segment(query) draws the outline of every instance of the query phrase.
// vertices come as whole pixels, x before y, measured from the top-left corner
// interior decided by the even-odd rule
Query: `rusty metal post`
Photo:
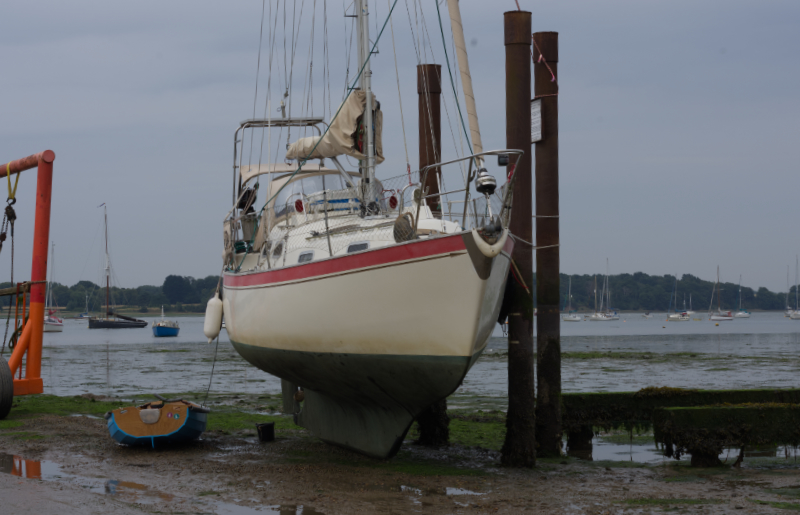
[[[441,86],[441,65],[431,64],[417,65],[417,78],[419,125],[419,169],[429,165],[441,162],[441,121],[440,108]],[[441,168],[430,169],[425,178],[420,177],[421,182],[424,178],[423,191],[427,191],[428,198],[427,203],[434,214],[441,214],[440,200],[438,195],[441,176]]]
[[[559,204],[558,95],[557,69],[558,57],[558,32],[538,32],[533,35],[534,44],[534,94],[541,102],[542,140],[536,144],[535,154],[536,236],[536,246],[541,247],[536,253],[536,268],[537,272],[536,295],[538,312],[537,319],[537,383],[538,390],[536,414],[536,431],[540,457],[560,456],[562,442],[561,393],[560,302]]]
[[[512,257],[522,277],[509,277],[507,299],[511,300],[508,312],[508,395],[507,430],[502,452],[501,462],[506,466],[533,467],[536,461],[535,433],[534,386],[533,304],[531,296],[521,284],[533,285],[533,264],[532,248],[521,241],[514,246]],[[506,73],[506,148],[526,150],[513,171],[515,179],[513,199],[514,204],[510,224],[511,233],[528,242],[532,241],[532,202],[530,105],[531,91],[531,13],[523,11],[504,12],[505,65]]]
[[[417,79],[419,122],[419,168],[441,162],[441,119],[440,108],[441,86],[441,66],[433,64],[417,65]],[[449,417],[447,413],[447,402],[445,398],[428,407],[417,416],[420,434],[418,444],[435,447],[447,445],[449,441]],[[440,200],[438,195],[441,176],[441,168],[429,169],[426,177],[420,177],[420,181],[424,180],[423,189],[428,195],[427,204],[435,215],[441,214]]]

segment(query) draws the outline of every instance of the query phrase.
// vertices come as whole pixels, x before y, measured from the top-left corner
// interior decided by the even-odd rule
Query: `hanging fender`
[[[488,243],[480,236],[474,227],[472,230],[472,235],[478,248],[483,255],[489,258],[494,258],[500,253],[508,237],[508,228],[503,229],[503,233],[495,244],[491,245]]]

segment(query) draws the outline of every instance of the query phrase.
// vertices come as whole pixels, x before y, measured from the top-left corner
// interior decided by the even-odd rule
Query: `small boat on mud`
[[[162,305],[161,312],[161,320],[157,321],[152,324],[153,335],[156,337],[177,337],[180,329],[177,321],[165,320],[164,317],[164,309]]]
[[[167,444],[192,440],[197,438],[205,431],[209,409],[182,399],[165,399],[158,396],[160,400],[151,402],[138,406],[122,407],[106,413],[105,417],[112,438],[121,444],[130,445],[148,445],[155,448],[157,444]]]

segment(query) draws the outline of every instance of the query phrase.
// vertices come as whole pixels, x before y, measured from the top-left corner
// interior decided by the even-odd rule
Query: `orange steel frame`
[[[53,163],[56,155],[51,149],[36,154],[0,165],[0,178],[36,167],[38,171],[37,178],[36,204],[29,306],[29,316],[8,362],[13,377],[19,371],[20,377],[14,379],[14,396],[43,393],[43,384],[41,373],[42,341],[43,336],[45,292],[50,222]],[[26,353],[25,374],[21,378],[23,357]]]

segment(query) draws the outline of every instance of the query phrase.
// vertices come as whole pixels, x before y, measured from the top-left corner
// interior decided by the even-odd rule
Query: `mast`
[[[47,315],[48,308],[52,308],[52,290],[51,285],[54,267],[54,242],[51,242],[51,249],[50,262],[51,268],[46,285],[46,299],[45,310]]]
[[[721,313],[721,289],[719,281],[719,267],[718,265],[717,276],[717,285],[718,305],[718,313]]]
[[[568,313],[572,312],[571,311],[571,276],[569,277],[568,296]]]
[[[799,310],[798,305],[798,257],[796,254],[796,283],[795,287],[796,305],[795,309],[796,313]]]
[[[787,265],[787,283],[786,304],[786,309],[789,310],[789,306],[788,301],[789,297],[790,285],[790,280],[789,265]]]
[[[739,311],[742,311],[742,301],[741,286],[741,282],[742,276],[740,273],[739,295]]]
[[[365,133],[364,138],[366,162],[362,168],[362,178],[367,187],[365,191],[367,205],[373,198],[373,186],[375,179],[373,120],[373,102],[371,88],[371,66],[369,61],[370,53],[368,0],[356,0],[358,31],[359,63],[363,64],[363,70],[359,80],[359,88],[366,93],[366,103],[363,117]]]
[[[110,273],[110,261],[108,251],[108,242],[107,219],[107,206],[104,205],[104,224],[105,246],[105,265],[106,283],[107,281],[106,290],[106,318],[108,318],[109,306]]]
[[[474,154],[481,153],[483,149],[470,71],[463,30],[463,28],[458,0],[451,0],[447,2],[451,24],[451,29],[455,43],[458,65],[460,72],[462,87],[464,94],[472,144],[472,151]],[[479,158],[479,166],[484,159]]]
[[[597,297],[596,292],[597,294],[596,287],[596,274],[594,277],[594,307],[595,315],[597,312]]]

